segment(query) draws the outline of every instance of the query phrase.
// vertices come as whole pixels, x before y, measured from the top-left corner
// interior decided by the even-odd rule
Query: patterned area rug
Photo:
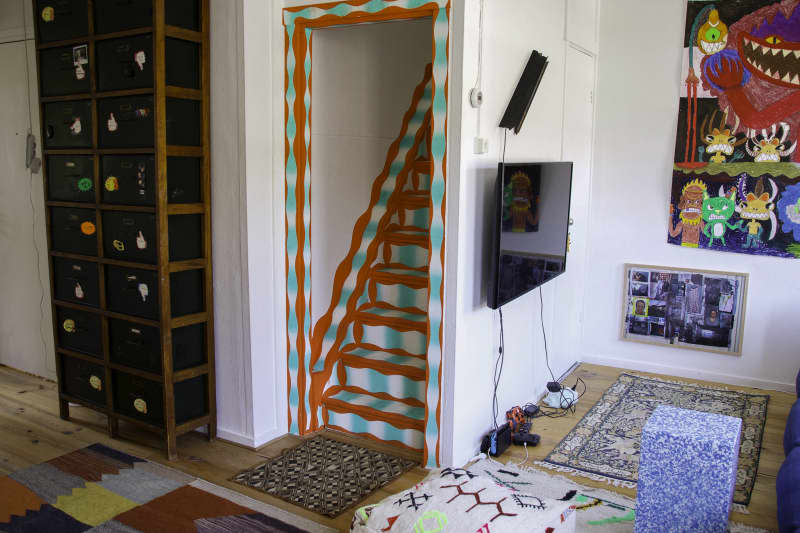
[[[575,533],[633,533],[636,513],[636,501],[621,494],[606,490],[581,485],[565,477],[549,475],[533,468],[522,467],[509,463],[505,465],[490,459],[483,459],[472,465],[467,467],[469,471],[492,477],[495,482],[516,491],[524,492],[534,487],[548,497],[572,502],[575,506],[576,514]],[[750,527],[739,523],[729,522],[729,533],[766,533],[766,530]]]
[[[643,426],[657,405],[661,404],[742,418],[743,425],[734,503],[748,505],[757,473],[769,395],[757,395],[687,383],[674,382],[629,374],[622,374],[583,418],[543,461],[536,463],[549,468],[606,481],[618,485],[634,487],[638,478],[639,450]]]
[[[9,532],[78,533],[196,532],[207,533],[303,532],[330,533],[334,530],[229,490],[99,444],[90,446],[0,478],[0,531]]]
[[[334,517],[363,499],[377,489],[386,485],[418,464],[413,461],[324,437],[317,436],[283,452],[280,456],[241,472],[234,477],[233,481],[258,489],[289,502],[329,517]]]

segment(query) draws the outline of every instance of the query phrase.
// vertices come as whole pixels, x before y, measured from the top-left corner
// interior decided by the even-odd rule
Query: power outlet
[[[487,138],[479,137],[474,137],[474,154],[484,154],[488,152],[489,148],[489,142]]]

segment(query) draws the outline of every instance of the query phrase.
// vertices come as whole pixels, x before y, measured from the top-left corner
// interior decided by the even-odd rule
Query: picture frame
[[[711,352],[737,356],[741,355],[746,310],[749,273],[684,268],[626,263],[624,267],[623,286],[623,305],[620,335],[622,340],[641,343]]]

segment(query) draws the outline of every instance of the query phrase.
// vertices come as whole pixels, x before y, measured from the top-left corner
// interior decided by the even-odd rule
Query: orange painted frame
[[[311,320],[309,311],[311,298],[310,289],[310,210],[306,213],[306,206],[310,204],[311,48],[311,34],[313,29],[332,26],[429,17],[433,20],[433,58],[443,90],[437,95],[437,75],[433,82],[434,106],[434,135],[431,225],[431,281],[429,289],[429,304],[434,303],[435,319],[428,321],[428,352],[425,461],[432,466],[439,463],[439,427],[441,395],[441,359],[443,280],[446,151],[449,27],[449,0],[347,0],[284,9],[285,43],[285,106],[286,201],[287,339],[287,375],[289,432],[304,434],[311,430],[309,409],[310,355]],[[431,403],[437,407],[432,417]],[[435,360],[430,360],[431,350]]]

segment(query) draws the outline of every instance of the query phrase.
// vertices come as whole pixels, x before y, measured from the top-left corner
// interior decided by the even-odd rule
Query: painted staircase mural
[[[373,183],[370,205],[357,220],[348,254],[337,268],[333,282],[332,299],[328,310],[314,325],[311,340],[311,405],[312,427],[328,427],[399,445],[418,451],[425,449],[425,436],[429,279],[432,164],[431,160],[432,66],[427,65],[423,79],[414,91],[411,105],[405,114],[400,133],[389,149],[384,168]]]

